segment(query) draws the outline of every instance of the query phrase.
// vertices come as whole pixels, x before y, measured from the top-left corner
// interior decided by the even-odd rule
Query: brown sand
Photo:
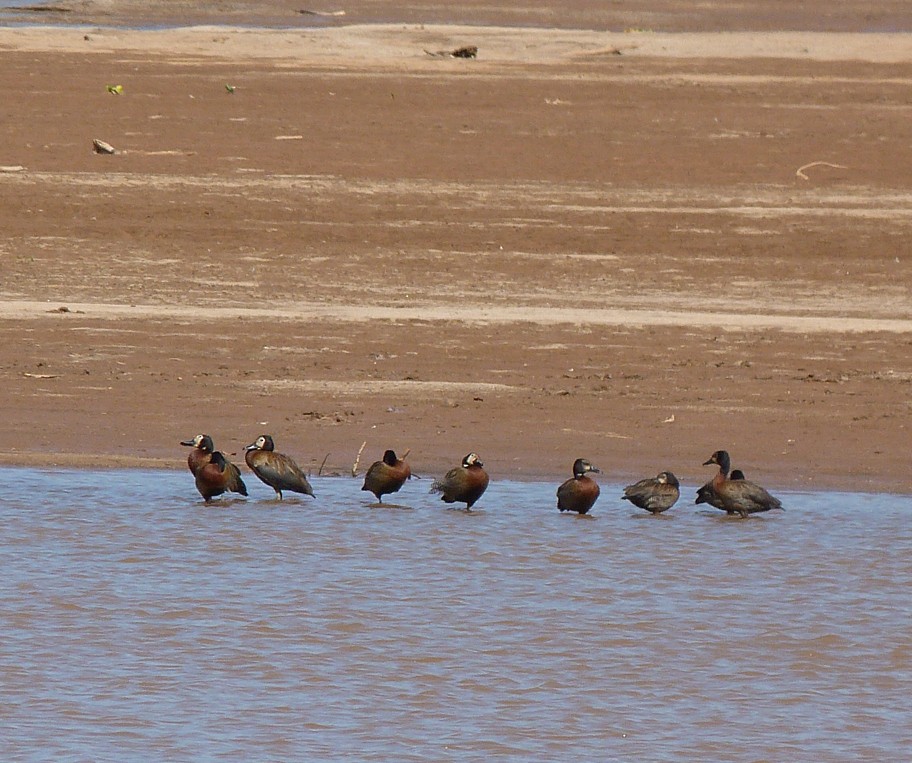
[[[137,16],[139,3],[73,3],[57,17],[90,26],[0,28],[0,76],[5,84],[0,159],[0,463],[184,466],[179,440],[205,430],[229,453],[266,431],[311,470],[348,471],[364,441],[362,468],[388,447],[410,449],[414,471],[432,475],[475,449],[498,477],[564,476],[576,456],[588,457],[612,479],[634,479],[669,468],[691,485],[711,476],[702,463],[716,447],[730,449],[735,466],[771,486],[907,491],[912,400],[912,190],[912,38],[901,25],[902,4],[884,4],[872,19],[861,2],[827,18],[824,3],[802,4],[802,17],[776,17],[774,3],[757,3],[747,18],[724,3],[697,20],[672,2],[654,4],[643,20],[599,13],[593,3],[570,3],[560,19],[533,5],[522,18],[466,3],[459,17],[445,7],[367,3],[343,17],[303,17],[292,4],[228,3],[217,20],[192,3],[167,3],[169,16]],[[93,25],[164,21],[282,24],[285,12],[299,28],[278,30],[215,27],[138,31]],[[477,61],[427,55],[470,44],[480,48]],[[114,145],[113,157],[92,153],[94,137]]]

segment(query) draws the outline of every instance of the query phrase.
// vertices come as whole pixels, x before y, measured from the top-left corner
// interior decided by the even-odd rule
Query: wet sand
[[[345,16],[272,21],[284,5],[234,4],[217,20],[184,2],[142,17],[130,3],[76,4],[58,17],[88,26],[0,28],[0,72],[7,87],[0,158],[0,463],[183,466],[179,440],[207,430],[223,450],[234,452],[264,431],[312,470],[348,472],[363,442],[362,468],[388,447],[410,450],[415,472],[433,473],[477,450],[494,477],[562,477],[576,456],[587,456],[612,478],[636,478],[671,468],[686,484],[706,481],[712,470],[699,466],[717,447],[730,449],[735,466],[771,486],[907,492],[912,374],[912,268],[908,254],[912,209],[908,167],[912,166],[912,39],[888,3],[873,20],[860,3],[826,17],[820,4],[781,18],[761,4],[737,25],[725,3],[696,20],[656,3],[651,23],[603,17],[589,3],[573,3],[559,20],[534,6],[525,18],[456,15],[445,8],[369,3]],[[167,22],[239,25],[139,31],[103,24],[152,25]],[[470,44],[480,48],[476,61],[428,55]],[[118,149],[112,157],[92,153],[95,137]],[[249,22],[301,28],[253,30]]]

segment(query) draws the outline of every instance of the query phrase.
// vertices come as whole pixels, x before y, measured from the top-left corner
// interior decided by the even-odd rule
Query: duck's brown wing
[[[622,499],[628,500],[634,505],[640,508],[648,508],[648,502],[650,498],[659,484],[655,478],[646,478],[625,487]]]
[[[441,498],[444,502],[453,503],[456,499],[453,495],[458,492],[466,476],[466,469],[462,467],[455,467],[447,472],[443,478],[434,481],[431,486],[430,492],[442,494]]]
[[[652,512],[660,512],[671,508],[678,499],[680,494],[679,488],[673,485],[661,482],[656,478],[642,480],[626,488],[624,498],[639,507]],[[698,491],[697,503],[702,503],[700,491]]]
[[[556,492],[557,500],[557,506],[561,511],[574,510],[571,505],[574,497],[574,491],[573,489],[575,480],[572,478],[567,480],[558,487]]]
[[[366,472],[362,489],[373,492],[377,489],[384,487],[389,478],[389,466],[382,461],[375,461]]]
[[[475,503],[486,490],[489,480],[487,473],[481,468],[477,466],[467,467],[456,467],[452,469],[440,480],[434,482],[431,487],[431,492],[442,492],[441,500],[448,503],[461,502],[466,502],[469,509]]]
[[[244,496],[248,495],[247,489],[240,472],[237,466],[228,461],[224,471],[226,480],[225,483],[227,490],[238,493]]]
[[[747,480],[727,481],[725,486],[726,502],[731,504],[739,513],[759,513],[782,508],[781,501],[770,494],[762,487]]]
[[[283,454],[271,452],[265,452],[266,457],[258,460],[253,468],[260,479],[275,489],[280,491],[285,490],[314,496],[313,490],[306,476],[294,460]]]
[[[366,472],[362,490],[371,491],[376,495],[393,493],[397,492],[411,475],[410,469],[407,463],[400,461],[393,467],[382,461],[376,461]]]

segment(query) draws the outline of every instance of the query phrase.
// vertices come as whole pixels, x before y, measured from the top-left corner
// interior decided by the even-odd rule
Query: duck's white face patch
[[[256,446],[261,449],[265,446],[266,442],[266,441],[265,437],[261,436],[257,439],[256,444]]]

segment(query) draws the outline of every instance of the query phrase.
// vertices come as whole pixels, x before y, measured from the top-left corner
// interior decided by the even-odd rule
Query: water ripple
[[[449,511],[415,481],[396,497],[404,509],[371,508],[354,480],[315,479],[319,500],[274,500],[252,484],[252,499],[201,504],[186,473],[0,469],[3,490],[0,599],[4,636],[0,650],[1,760],[307,760],[556,760],[572,752],[597,760],[901,760],[912,750],[912,650],[908,614],[912,566],[911,499],[894,495],[788,494],[788,511],[742,521],[683,504],[661,518],[633,512],[617,500],[621,487],[607,484],[591,518],[561,515],[553,507],[554,484],[494,482],[475,512]]]

